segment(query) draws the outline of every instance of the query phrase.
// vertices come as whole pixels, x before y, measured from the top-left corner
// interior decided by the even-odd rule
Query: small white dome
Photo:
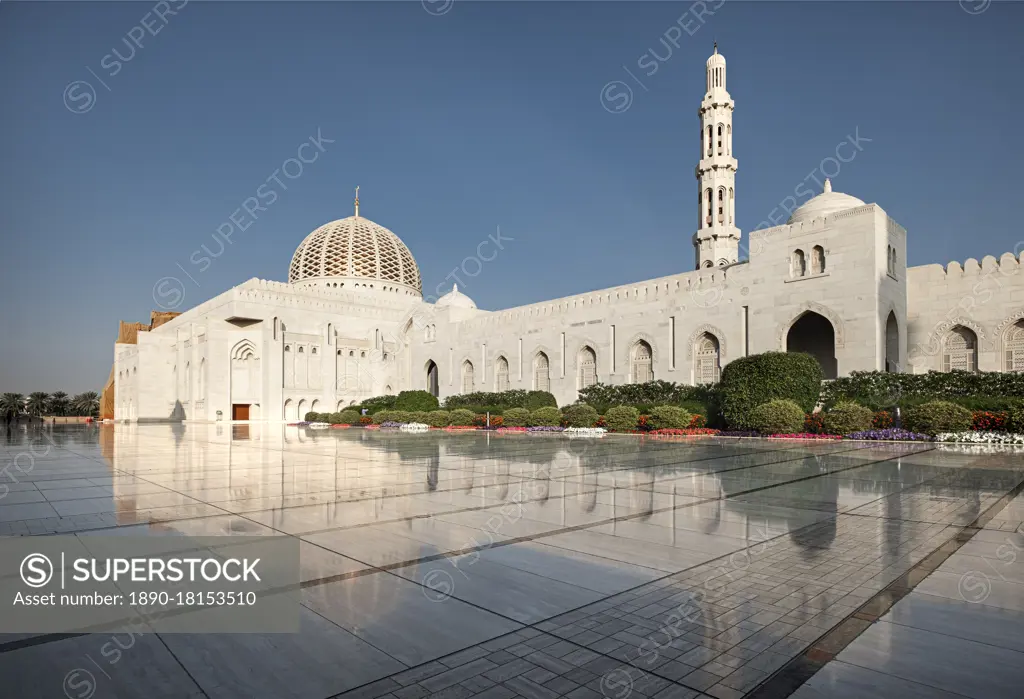
[[[478,308],[472,299],[458,291],[457,284],[453,284],[453,290],[442,296],[436,301],[435,306],[440,307],[448,307],[474,309]]]
[[[826,179],[823,193],[812,198],[796,209],[786,223],[791,224],[804,222],[819,218],[841,211],[866,205],[864,201],[847,194],[832,191],[830,180]]]

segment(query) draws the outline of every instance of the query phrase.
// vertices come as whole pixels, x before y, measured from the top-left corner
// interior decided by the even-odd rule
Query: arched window
[[[734,209],[735,205],[734,190],[731,186],[729,189],[729,198],[728,219],[728,223],[732,226],[734,223],[734,217],[735,213]]]
[[[798,249],[793,252],[791,260],[791,275],[793,278],[805,276],[806,274],[806,261],[804,252]]]
[[[1006,334],[1005,356],[1006,360],[1006,371],[1013,372],[1024,372],[1024,319],[1020,319],[1014,324]]]
[[[534,390],[543,391],[550,391],[550,365],[548,356],[543,352],[538,352],[534,360]]]
[[[725,221],[725,194],[726,190],[723,186],[718,189],[717,215],[717,219],[719,223],[724,225]]]
[[[695,383],[700,384],[707,384],[718,383],[720,376],[720,345],[717,338],[709,333],[704,333],[697,340],[694,349],[695,364],[694,369]]]
[[[646,342],[641,340],[632,345],[630,357],[630,374],[632,383],[644,383],[653,381],[652,354],[652,347]]]
[[[472,363],[468,360],[463,362],[462,369],[462,393],[466,394],[474,392],[474,368]]]
[[[825,254],[822,246],[814,246],[812,250],[811,268],[812,274],[819,274],[825,272]]]
[[[706,207],[706,215],[705,222],[707,226],[711,226],[713,222],[713,195],[712,190],[709,188],[705,190]]]
[[[597,364],[596,355],[595,351],[589,346],[584,346],[580,351],[578,357],[578,378],[579,388],[584,388],[596,384],[598,380],[596,368]]]
[[[709,125],[707,128],[707,156],[713,156],[713,149],[712,145],[713,141],[713,127]]]
[[[732,134],[731,123],[727,127],[727,154],[731,155],[732,149]]]
[[[723,125],[719,124],[717,127],[717,155],[723,155]]]
[[[962,370],[972,372],[977,371],[977,335],[973,330],[959,325],[950,329],[944,338],[943,347],[943,371]]]
[[[499,392],[510,390],[509,371],[509,365],[507,359],[503,356],[499,356],[496,363],[495,374],[495,390]]]

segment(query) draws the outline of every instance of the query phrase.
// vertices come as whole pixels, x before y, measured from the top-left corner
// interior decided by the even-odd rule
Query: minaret
[[[700,128],[700,158],[695,172],[698,183],[698,226],[693,238],[695,250],[695,263],[697,268],[714,267],[738,261],[738,248],[740,240],[740,230],[735,224],[735,174],[738,166],[732,148],[732,119],[734,104],[726,88],[726,60],[717,50],[717,41],[712,55],[706,63],[706,93],[699,110]]]

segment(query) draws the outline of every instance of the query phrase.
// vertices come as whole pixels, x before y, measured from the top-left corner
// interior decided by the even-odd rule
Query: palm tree
[[[0,415],[5,421],[10,422],[16,419],[24,409],[25,400],[23,395],[18,393],[4,393],[0,398]]]
[[[58,391],[51,394],[48,403],[48,412],[54,416],[62,416],[67,415],[70,405],[68,394],[62,391]]]
[[[48,403],[49,395],[44,392],[33,392],[28,397],[26,405],[26,409],[29,414],[37,417],[45,414]]]
[[[79,393],[71,399],[71,405],[76,415],[97,417],[99,409],[99,394],[94,391]]]

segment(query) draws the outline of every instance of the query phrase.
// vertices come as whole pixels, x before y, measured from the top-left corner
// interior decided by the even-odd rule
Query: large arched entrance
[[[884,371],[897,374],[900,370],[899,351],[899,329],[895,314],[892,310],[888,316],[885,329],[885,360]]]
[[[816,358],[821,366],[824,379],[837,379],[837,361],[835,355],[835,333],[831,322],[823,316],[812,311],[808,311],[798,318],[791,326],[787,334],[786,345],[787,352],[802,352],[810,354]]]
[[[435,362],[428,360],[426,367],[427,390],[432,396],[437,397],[439,396],[438,368]]]

